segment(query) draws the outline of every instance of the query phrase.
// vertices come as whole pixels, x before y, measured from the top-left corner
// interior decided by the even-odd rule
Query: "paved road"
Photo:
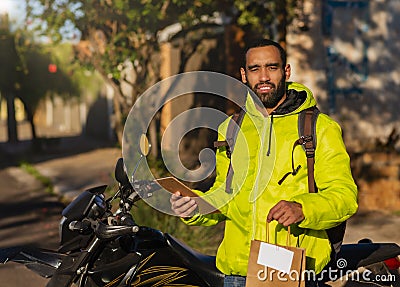
[[[41,183],[32,176],[16,166],[6,167],[0,170],[0,248],[19,245],[26,245],[56,250],[59,243],[58,226],[64,206],[60,201],[60,195],[68,200],[86,188],[102,184],[112,184],[112,176],[116,161],[120,155],[120,150],[116,148],[97,148],[92,150],[84,149],[83,153],[46,156],[44,160],[35,158],[34,166],[40,173],[49,177],[55,185],[54,188],[58,196],[47,194]],[[21,286],[38,287],[46,285],[47,279],[42,278],[21,265],[13,263],[8,263],[0,266],[0,287],[14,287]]]
[[[21,170],[15,167],[0,170],[0,246],[31,245],[52,248],[56,248],[58,240],[57,226],[63,206],[59,203],[58,198],[42,192],[42,185],[31,176],[27,175]],[[45,286],[46,280],[27,270],[24,266],[14,263],[9,263],[0,267],[0,287],[29,286]]]
[[[20,245],[29,245],[56,250],[58,245],[58,224],[63,206],[60,202],[58,197],[45,193],[41,184],[31,176],[27,174],[19,168],[11,166],[0,169],[0,247]],[[112,183],[112,176],[117,158],[120,156],[120,150],[116,148],[98,148],[64,156],[49,157],[44,160],[38,160],[34,165],[41,173],[51,178],[57,192],[70,197],[87,187]],[[354,242],[367,236],[376,242],[396,242],[400,245],[400,216],[392,216],[382,213],[360,213],[349,221],[345,242]],[[42,278],[18,264],[9,263],[0,267],[0,287],[17,287],[21,286],[38,287],[45,286],[47,280]]]

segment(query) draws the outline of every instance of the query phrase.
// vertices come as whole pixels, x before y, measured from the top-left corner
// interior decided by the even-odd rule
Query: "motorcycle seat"
[[[207,255],[198,252],[172,236],[166,233],[165,236],[169,245],[172,249],[182,260],[187,266],[189,268],[197,273],[199,277],[206,281],[210,286],[223,286],[224,275],[216,268],[215,261],[215,256]]]
[[[400,255],[400,248],[397,244],[393,243],[380,243],[363,242],[355,244],[343,244],[340,252],[336,255],[336,260],[332,260],[325,268],[326,270],[335,271],[339,271],[339,270],[343,273],[356,270],[360,267],[365,267],[376,263],[381,262],[387,259],[394,258]],[[325,271],[323,281],[329,281],[328,272]],[[338,262],[345,263],[342,267],[338,265]]]
[[[352,270],[356,269],[361,266],[366,266],[378,262],[391,258],[396,257],[400,254],[400,249],[398,245],[394,243],[359,243],[357,244],[346,244],[342,245],[341,250],[338,254],[337,258],[342,258],[346,259],[347,263],[346,267]]]

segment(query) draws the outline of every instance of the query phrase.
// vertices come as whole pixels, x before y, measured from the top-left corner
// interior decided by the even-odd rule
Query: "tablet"
[[[166,190],[171,193],[174,193],[178,191],[180,192],[182,196],[186,196],[190,197],[195,200],[198,206],[200,214],[204,214],[215,213],[220,213],[220,211],[213,206],[191,190],[190,188],[174,177],[164,177],[166,178],[162,178],[156,179],[156,182]]]

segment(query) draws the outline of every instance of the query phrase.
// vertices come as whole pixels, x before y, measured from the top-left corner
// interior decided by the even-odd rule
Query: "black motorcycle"
[[[43,277],[50,278],[46,287],[67,287],[73,284],[77,286],[102,286],[106,287],[117,286],[163,286],[214,287],[223,286],[224,275],[215,268],[215,257],[198,253],[172,236],[150,227],[137,225],[131,213],[134,203],[143,198],[149,197],[160,188],[155,182],[129,180],[125,170],[123,160],[119,158],[115,170],[115,177],[119,184],[117,193],[106,200],[104,193],[107,186],[99,186],[84,191],[63,210],[60,225],[60,248],[56,251],[24,247],[16,247],[0,249],[0,262],[5,263],[9,261],[21,263]],[[332,280],[333,273],[337,280],[343,282],[342,286],[400,286],[399,263],[400,247],[393,243],[375,243],[362,241],[356,244],[344,244],[337,258],[344,260],[346,266],[330,266],[330,274],[325,273],[324,281]],[[112,206],[111,202],[119,199],[119,209],[115,212],[111,211]],[[148,148],[142,145],[142,156],[147,156]]]

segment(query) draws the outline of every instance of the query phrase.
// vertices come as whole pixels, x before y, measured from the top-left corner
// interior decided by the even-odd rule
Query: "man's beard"
[[[284,77],[282,77],[282,80],[278,83],[278,87],[277,87],[272,83],[267,81],[265,82],[261,82],[257,83],[254,87],[250,87],[253,91],[256,94],[263,104],[265,108],[272,108],[276,107],[279,102],[283,97],[285,93],[286,87],[286,82]],[[271,86],[271,90],[270,92],[262,93],[257,92],[257,89],[259,85],[267,85]]]

